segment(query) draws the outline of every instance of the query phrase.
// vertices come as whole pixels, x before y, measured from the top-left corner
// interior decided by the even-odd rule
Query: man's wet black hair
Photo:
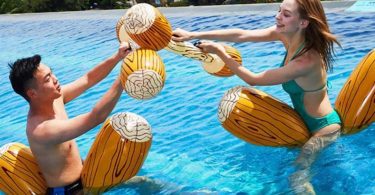
[[[31,88],[32,82],[33,78],[34,80],[34,74],[38,67],[41,61],[41,56],[39,55],[33,55],[35,56],[24,58],[22,58],[17,60],[13,63],[9,63],[10,71],[9,77],[13,90],[24,98],[29,102],[30,100],[26,93],[27,89]]]

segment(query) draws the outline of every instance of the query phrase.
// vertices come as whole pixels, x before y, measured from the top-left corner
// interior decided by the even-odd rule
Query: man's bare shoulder
[[[56,119],[48,119],[42,116],[29,116],[28,118],[26,131],[29,142],[39,142],[39,140],[44,140],[44,139],[46,136],[46,123]]]
[[[29,138],[37,139],[37,140],[41,138],[44,139],[47,133],[51,130],[50,127],[58,120],[68,119],[65,109],[62,98],[62,96],[54,101],[52,111],[53,109],[53,114],[45,114],[36,108],[37,109],[30,109],[27,119],[27,126],[26,131]]]

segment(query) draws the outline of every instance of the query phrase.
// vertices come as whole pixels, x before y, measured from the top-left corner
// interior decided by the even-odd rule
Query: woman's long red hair
[[[336,37],[331,32],[329,28],[323,7],[320,0],[296,0],[299,7],[299,11],[300,17],[309,21],[309,24],[305,30],[305,47],[300,53],[300,55],[309,50],[312,49],[316,50],[321,56],[323,58],[324,64],[326,70],[332,70],[332,67],[334,51],[333,44],[335,43],[342,47]]]

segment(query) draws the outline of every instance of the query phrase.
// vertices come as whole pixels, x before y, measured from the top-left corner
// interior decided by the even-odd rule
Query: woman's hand
[[[219,55],[220,54],[225,54],[226,52],[226,51],[223,45],[215,42],[209,41],[199,41],[194,44],[194,45],[202,50],[202,52],[207,53],[211,53]]]
[[[172,40],[175,41],[179,42],[191,40],[193,37],[193,33],[179,28],[178,28],[173,31],[173,33]]]

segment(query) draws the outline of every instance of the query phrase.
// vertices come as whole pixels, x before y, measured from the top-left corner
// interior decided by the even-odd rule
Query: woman
[[[240,65],[227,54],[223,46],[217,43],[206,41],[198,42],[197,46],[205,52],[217,54],[228,66],[233,72],[250,85],[271,85],[282,84],[283,89],[290,95],[295,109],[301,116],[312,134],[312,136],[303,147],[300,156],[295,162],[305,174],[316,156],[317,152],[338,138],[340,134],[341,122],[337,113],[332,107],[327,92],[327,71],[332,69],[333,43],[340,45],[334,35],[330,32],[322,5],[319,0],[284,0],[281,4],[276,19],[277,24],[265,29],[253,30],[243,30],[239,29],[221,30],[202,32],[190,32],[180,29],[176,29],[172,38],[175,41],[183,41],[191,39],[209,39],[234,42],[240,42],[281,41],[284,45],[286,49],[286,54],[280,67],[259,73],[254,73]],[[303,172],[299,171],[292,178],[292,186],[296,188],[302,187],[313,193],[314,192],[311,185],[306,178],[301,179],[298,175]]]

